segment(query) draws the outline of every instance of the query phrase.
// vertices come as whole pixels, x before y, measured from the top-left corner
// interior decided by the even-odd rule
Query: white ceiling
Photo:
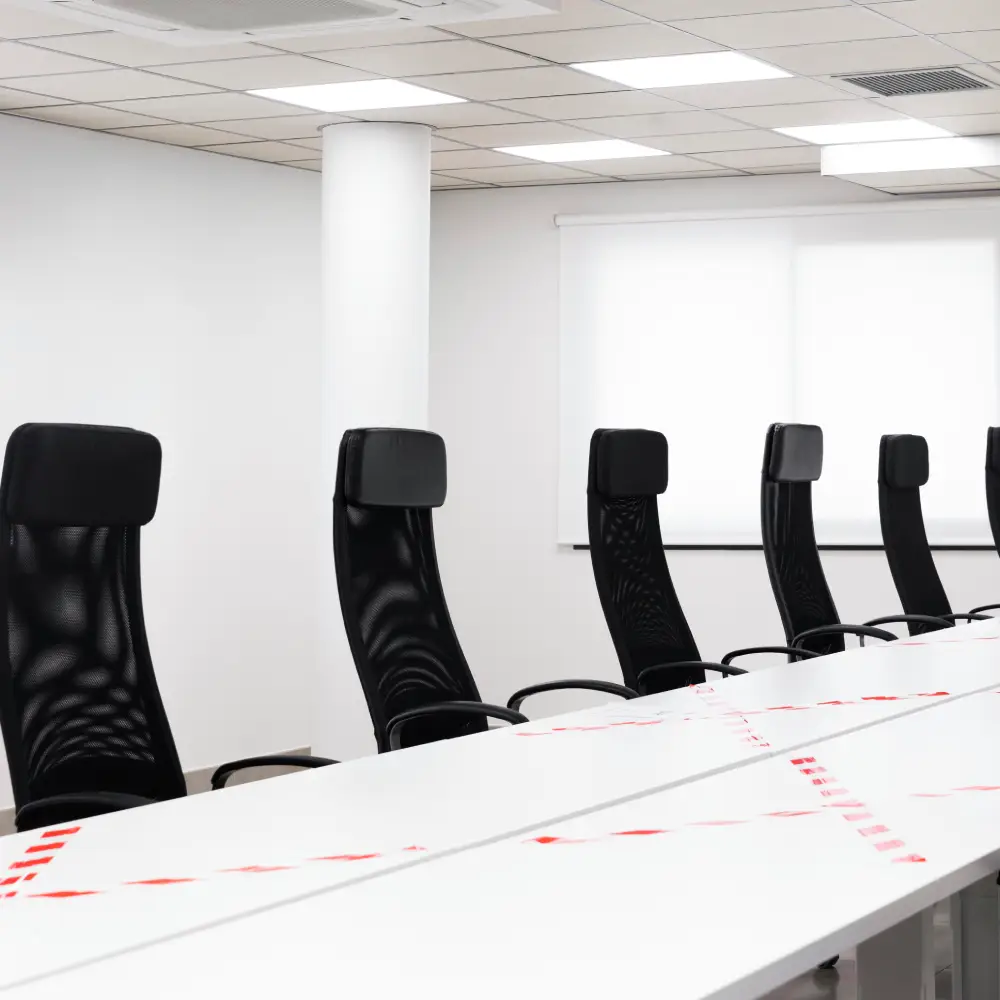
[[[185,48],[106,31],[0,2],[0,112],[313,170],[320,169],[319,126],[349,117],[317,114],[243,93],[247,89],[343,82],[389,76],[468,98],[470,103],[359,114],[360,120],[411,120],[435,126],[433,164],[435,188],[537,184],[668,177],[810,172],[818,170],[818,149],[769,130],[774,127],[887,119],[909,114],[963,135],[1000,133],[1000,0],[614,0],[564,0],[562,14],[425,28],[398,28],[208,48]],[[571,62],[716,51],[735,48],[796,74],[794,78],[638,92],[566,67]],[[889,99],[871,98],[831,74],[961,65],[999,85],[997,90]],[[678,155],[551,166],[495,152],[489,147],[606,138],[631,138]],[[984,176],[944,171],[934,191],[999,186]]]

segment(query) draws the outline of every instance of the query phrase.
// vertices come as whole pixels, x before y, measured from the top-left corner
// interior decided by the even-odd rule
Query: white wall
[[[0,115],[0,439],[25,421],[102,422],[135,426],[158,435],[164,447],[164,469],[157,517],[143,533],[144,604],[154,665],[185,769],[246,755],[310,744],[309,694],[318,657],[315,628],[317,559],[330,557],[329,490],[320,480],[319,178],[309,173],[41,123]],[[0,807],[10,803],[7,769],[0,766]]]
[[[431,426],[446,437],[449,453],[449,500],[435,519],[443,576],[457,630],[486,700],[503,702],[518,686],[542,680],[573,676],[621,679],[596,594],[588,554],[556,548],[558,444],[558,327],[559,236],[552,219],[558,213],[604,214],[807,205],[879,200],[890,197],[816,175],[799,175],[448,192],[435,196],[432,253]],[[783,635],[760,552],[671,552],[668,556],[677,589],[705,659],[713,659],[738,646],[783,642]],[[842,620],[855,621],[900,611],[883,554],[829,552],[822,556]],[[1000,560],[992,553],[940,553],[937,562],[956,611],[1000,599]],[[563,695],[541,698],[525,707],[534,714],[580,702]],[[816,506],[835,482],[820,482]],[[743,666],[763,665],[766,657],[744,661]],[[725,406],[723,398],[705,404]]]

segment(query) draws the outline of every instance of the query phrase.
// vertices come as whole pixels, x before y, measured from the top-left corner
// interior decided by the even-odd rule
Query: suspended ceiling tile
[[[890,37],[913,34],[913,29],[869,10],[853,6],[842,6],[806,10],[675,21],[674,26],[723,45],[741,49]]]
[[[665,25],[641,24],[533,34],[499,36],[491,39],[497,44],[556,62],[566,63],[685,54],[719,50],[719,46]]]
[[[617,5],[655,20],[664,21],[801,10],[849,5],[853,0],[616,0]]]
[[[587,161],[580,166],[606,176],[622,178],[654,175],[659,176],[706,173],[714,173],[719,170],[718,166],[704,161],[685,156],[667,156]]]
[[[297,38],[282,38],[269,41],[268,46],[273,48],[296,53],[312,53],[336,49],[416,43],[446,39],[451,36],[435,28],[414,25],[404,26],[387,26],[359,30],[310,35]]]
[[[880,189],[886,187],[899,188],[924,188],[945,185],[990,184],[990,178],[984,174],[970,169],[943,169],[933,170],[890,172],[852,175],[842,179]]]
[[[1000,5],[994,0],[896,0],[896,2],[880,3],[873,9],[903,24],[922,32],[932,34],[1000,29]]]
[[[303,159],[303,150],[298,147],[278,142],[253,142],[214,144],[200,147],[208,151],[223,153],[227,155],[270,162],[279,162]]]
[[[628,88],[594,76],[566,68],[554,66],[457,74],[412,77],[409,82],[457,96],[479,101],[497,101],[528,97],[538,97],[623,90]]]
[[[395,121],[420,123],[430,125],[436,128],[447,128],[509,124],[532,121],[531,116],[503,108],[474,103],[469,103],[433,106],[417,108],[359,112],[357,118],[369,121]]]
[[[105,70],[109,68],[103,63],[47,50],[14,41],[0,42],[0,78],[9,78],[30,76]]]
[[[0,87],[0,110],[5,110],[32,107],[42,107],[59,105],[63,103],[60,99],[48,97]]]
[[[567,124],[541,121],[517,124],[449,129],[441,131],[442,137],[454,139],[472,146],[493,148],[498,147],[594,140],[600,137],[591,132]]]
[[[447,30],[471,37],[487,37],[525,33],[535,33],[617,25],[640,22],[642,18],[617,6],[595,0],[562,0],[560,13],[519,18],[500,18],[448,25]]]
[[[496,152],[490,149],[464,149],[455,151],[431,153],[431,171],[442,171],[447,172],[454,169],[461,169],[483,167],[495,167],[513,165],[524,165],[524,159],[506,154]]]
[[[79,21],[38,12],[15,6],[0,3],[0,38],[29,38],[89,32],[93,32],[93,26]]]
[[[815,103],[725,109],[724,113],[730,117],[754,126],[770,128],[890,120],[904,117],[898,113],[882,106],[873,101],[859,100],[846,100]]]
[[[757,149],[721,152],[707,152],[700,155],[701,159],[730,168],[754,170],[764,167],[780,167],[793,166],[819,169],[820,161],[820,148],[815,146],[801,146],[792,148]]]
[[[505,108],[552,120],[562,120],[637,114],[650,114],[692,110],[689,106],[670,99],[642,91],[620,91],[607,93],[531,98],[499,102]]]
[[[943,34],[939,36],[939,41],[975,59],[989,62],[1000,60],[1000,30],[980,31]]]
[[[974,193],[1000,190],[1000,181],[985,181],[976,183],[951,185],[944,184],[908,187],[879,187],[878,189],[887,193],[901,195],[921,195]]]
[[[791,147],[804,145],[801,141],[780,134],[768,129],[747,129],[738,131],[650,137],[643,137],[642,144],[654,146],[678,153],[700,154],[704,153],[767,148]]]
[[[926,119],[931,123],[959,135],[989,135],[1000,134],[1000,112],[991,114],[981,114],[933,117]]]
[[[445,152],[470,148],[463,144],[450,139],[442,138],[436,134],[432,134],[431,147],[432,152]]]
[[[581,125],[601,134],[618,138],[637,138],[648,135],[655,136],[677,135],[745,129],[745,125],[707,111],[691,111],[678,113],[647,115],[635,115],[581,120]]]
[[[160,124],[156,125],[114,129],[115,133],[123,136],[188,147],[204,146],[246,142],[248,137],[198,125],[182,124]]]
[[[461,179],[432,173],[432,190],[441,190],[465,188],[475,188],[484,187],[484,185]]]
[[[822,81],[799,77],[790,78],[662,89],[656,92],[693,106],[706,109],[783,104],[805,103],[844,99],[844,92]]]
[[[371,74],[306,56],[276,53],[268,56],[243,59],[173,65],[158,67],[157,72],[169,76],[233,90],[247,90],[350,82],[372,78]]]
[[[960,52],[938,41],[920,35],[895,38],[791,46],[751,50],[748,54],[794,73],[809,76],[889,71],[951,65],[967,61]]]
[[[931,94],[877,99],[875,103],[911,116],[920,118],[963,115],[1000,113],[1000,89],[996,90],[985,90],[938,94]]]
[[[81,103],[101,103],[132,99],[156,98],[202,94],[212,89],[205,86],[130,69],[111,69],[97,72],[59,74],[52,76],[36,76],[7,81],[10,87]]]
[[[425,74],[443,74],[542,65],[538,60],[517,52],[469,39],[457,39],[408,45],[383,46],[375,48],[343,50],[315,53],[317,57],[387,77],[395,78]]]
[[[73,104],[50,107],[26,109],[16,112],[19,116],[29,117],[54,123],[97,130],[111,130],[133,126],[160,125],[158,120],[150,117],[93,105],[81,104]]]
[[[213,46],[181,46],[112,31],[98,31],[92,33],[33,39],[31,45],[132,68],[194,62],[222,60],[272,54],[266,47],[252,44],[236,44]]]
[[[109,102],[109,106],[123,110],[176,122],[191,123],[200,123],[234,119],[244,119],[271,116],[292,116],[298,110],[289,105],[244,94],[218,92],[199,95]]]
[[[225,131],[263,140],[283,140],[315,137],[323,126],[349,120],[340,116],[329,114],[293,114],[283,117],[225,120],[223,127]]]
[[[448,176],[473,181],[502,184],[513,184],[537,181],[559,181],[580,179],[583,172],[559,165],[538,163],[527,163],[515,165],[498,167],[455,169],[447,171]]]
[[[322,172],[322,161],[318,159],[311,159],[307,160],[283,161],[282,165],[288,167],[318,172]]]

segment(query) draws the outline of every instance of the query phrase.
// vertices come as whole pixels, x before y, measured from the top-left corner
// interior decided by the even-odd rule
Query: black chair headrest
[[[145,525],[151,521],[156,511],[161,469],[161,449],[159,441],[151,434],[120,427],[36,423],[23,425],[14,431],[7,444],[2,487],[4,510],[9,522],[23,525],[102,527]]]
[[[1000,475],[1000,427],[990,427],[988,430],[988,440],[986,466],[988,470],[996,474]]]
[[[447,468],[445,443],[441,436],[426,431],[392,428],[371,428],[347,431],[344,478],[344,497],[351,505],[366,507],[432,508],[444,505],[447,491]]]
[[[918,435],[901,434],[897,435],[885,435],[881,438],[879,472],[879,483],[891,489],[912,489],[921,487],[926,484],[929,478],[929,461],[927,441],[924,437]]]
[[[819,426],[800,424],[773,424],[770,430],[770,445],[768,462],[764,472],[770,480],[780,483],[794,483],[815,482],[821,478],[823,459],[823,432]]]
[[[590,486],[592,491],[609,498],[658,495],[665,492],[668,484],[668,446],[666,437],[661,432],[639,429],[626,430],[616,429],[603,429],[594,432],[595,451]]]

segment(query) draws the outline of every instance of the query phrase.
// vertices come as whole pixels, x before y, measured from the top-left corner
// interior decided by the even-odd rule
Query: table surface
[[[885,895],[891,925],[919,894],[964,870],[958,862],[979,867],[1000,841],[995,832],[1000,797],[968,793],[943,799],[907,799],[899,790],[917,786],[916,762],[937,768],[919,775],[925,791],[948,785],[1000,784],[1000,756],[989,751],[1000,712],[1000,621],[957,629],[944,641],[882,646],[78,823],[79,831],[47,839],[40,831],[0,840],[0,871],[35,874],[7,889],[14,897],[0,901],[0,989],[117,954],[95,978],[83,966],[17,991],[33,998],[68,977],[83,990],[114,968],[124,990],[136,960],[214,964],[251,985],[289,968],[274,956],[293,946],[298,956],[324,941],[323,960],[336,941],[336,982],[370,963],[398,989],[419,956],[449,957],[436,975],[456,989],[472,975],[472,956],[491,968],[484,990],[505,981],[510,989],[521,967],[566,986],[569,967],[531,937],[574,948],[572,932],[601,928],[582,938],[581,982],[600,983],[602,963],[625,947],[654,957],[669,942],[694,961],[696,937],[714,940],[727,927],[727,961],[677,984],[678,996],[726,996],[739,971],[755,971],[754,986],[780,983],[810,963],[879,929],[885,914],[875,905]],[[788,763],[818,746],[849,775],[852,795],[878,799],[886,814],[917,835],[928,862],[891,864],[827,810],[804,810],[817,789]],[[788,928],[780,924],[769,931],[776,953],[769,965],[755,933],[752,959],[729,948],[728,933],[744,939],[753,899],[768,898],[766,912],[788,909]],[[982,809],[987,831],[953,846],[941,818],[954,809]],[[501,934],[494,919],[511,922],[508,981],[475,945]],[[686,827],[679,835],[608,837],[619,829]],[[587,840],[585,844],[524,844],[541,835]],[[394,971],[375,961],[391,939]],[[277,951],[269,943],[248,959],[244,942],[262,946],[273,934]],[[606,915],[618,914],[622,934],[611,933]],[[808,812],[796,817],[759,818],[766,812]],[[984,755],[970,758],[967,747],[982,740]],[[860,895],[845,893],[845,879],[863,886]],[[560,913],[558,934],[543,915]]]

